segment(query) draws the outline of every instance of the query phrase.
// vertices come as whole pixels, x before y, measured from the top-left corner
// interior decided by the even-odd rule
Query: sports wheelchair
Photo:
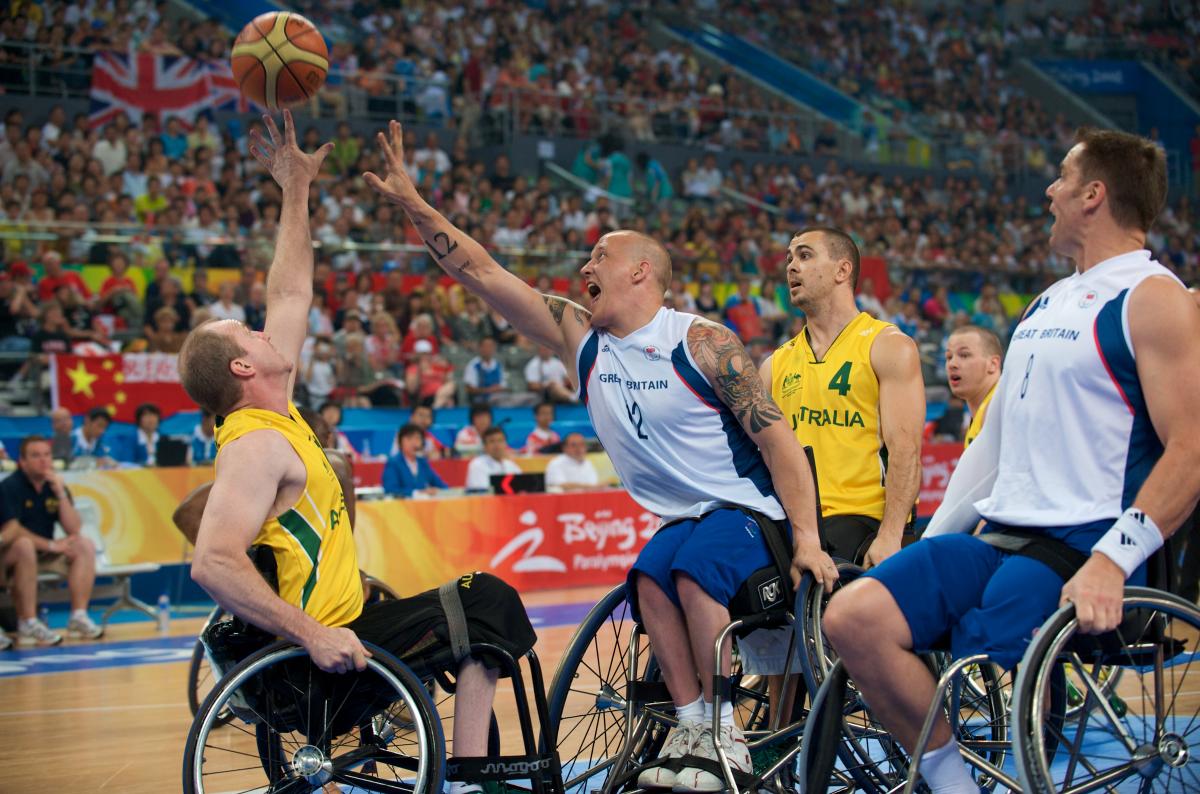
[[[198,708],[187,739],[183,768],[184,792],[253,791],[296,793],[329,790],[333,784],[344,790],[413,794],[440,794],[444,780],[515,781],[510,787],[538,794],[563,794],[552,725],[548,718],[541,669],[533,649],[524,654],[540,730],[535,730],[520,660],[501,645],[470,641],[461,605],[456,612],[444,601],[450,642],[424,642],[401,659],[375,645],[363,643],[371,653],[365,670],[342,675],[326,673],[314,666],[303,648],[274,638],[235,618],[211,622],[202,639],[214,670],[224,673]],[[493,714],[487,757],[457,757],[447,762],[447,745],[434,696],[439,689],[451,697],[456,689],[451,674],[467,656],[484,659],[512,682],[524,753],[503,756]]]
[[[813,699],[800,754],[800,777],[804,792],[909,792],[926,790],[918,769],[938,714],[945,716],[980,789],[1020,792],[1200,792],[1200,762],[1191,760],[1190,747],[1200,741],[1200,674],[1189,677],[1200,640],[1200,612],[1196,606],[1156,588],[1130,587],[1125,590],[1123,623],[1114,631],[1100,636],[1080,634],[1072,604],[1059,609],[1040,627],[1013,676],[981,654],[951,661],[947,652],[933,652],[922,657],[937,680],[935,696],[912,756],[882,728],[820,632],[809,633]],[[1167,558],[1161,554],[1151,560],[1151,584],[1170,582]],[[843,581],[851,581],[861,571],[843,570]]]
[[[567,794],[597,791],[604,793],[636,790],[639,772],[658,763],[657,756],[675,722],[674,708],[642,628],[633,620],[625,583],[614,588],[594,607],[576,631],[553,678],[549,702]],[[722,676],[719,659],[731,640],[761,628],[796,626],[788,652],[789,666],[784,680],[798,678],[803,670],[818,663],[814,650],[820,644],[810,636],[820,628],[821,610],[827,600],[818,588],[807,588],[793,600],[790,576],[791,551],[782,532],[769,521],[757,517],[773,563],[752,575],[730,605],[731,621],[715,638],[717,669],[713,670],[714,714],[719,715],[722,702],[733,701],[736,722],[743,731],[755,765],[752,775],[734,771],[718,748],[718,761],[688,760],[713,772],[730,792],[790,791],[796,788],[795,773],[806,713],[801,695],[787,713],[771,713],[765,676],[743,675],[735,646],[730,677]],[[800,669],[790,669],[798,654]],[[810,671],[804,677],[816,680],[818,673]]]

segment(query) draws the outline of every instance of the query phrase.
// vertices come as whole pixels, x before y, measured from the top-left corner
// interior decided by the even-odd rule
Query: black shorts
[[[860,564],[878,532],[880,521],[870,517],[855,515],[824,516],[821,523],[821,531],[824,550],[832,557],[839,560]]]
[[[361,640],[377,645],[407,662],[443,655],[438,652],[449,649],[449,630],[438,592],[434,589],[405,599],[381,601],[365,606],[360,616],[345,627],[355,632]],[[459,594],[467,620],[470,643],[493,643],[518,658],[534,646],[536,637],[518,593],[507,583],[491,574],[476,572],[457,579]],[[485,655],[481,660],[495,666]]]

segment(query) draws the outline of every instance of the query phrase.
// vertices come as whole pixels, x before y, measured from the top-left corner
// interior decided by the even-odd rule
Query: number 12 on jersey
[[[639,440],[648,440],[648,436],[643,431],[643,416],[639,406],[636,401],[627,404],[627,413],[630,421],[633,425]]]

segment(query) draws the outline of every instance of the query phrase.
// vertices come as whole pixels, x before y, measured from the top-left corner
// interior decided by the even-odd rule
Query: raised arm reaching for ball
[[[403,209],[413,223],[426,247],[441,268],[511,322],[520,333],[555,350],[563,360],[572,360],[580,342],[591,326],[591,313],[583,307],[566,299],[541,294],[496,262],[480,244],[458,228],[422,198],[405,168],[401,124],[392,120],[387,134],[380,132],[377,137],[380,150],[385,160],[387,171],[383,178],[371,172],[362,175],[367,184],[380,194]]]

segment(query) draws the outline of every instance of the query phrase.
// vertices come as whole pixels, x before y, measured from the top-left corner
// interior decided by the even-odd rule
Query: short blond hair
[[[219,416],[224,416],[243,398],[243,386],[230,369],[230,363],[247,352],[229,335],[213,331],[211,327],[217,320],[210,320],[191,331],[185,340],[179,354],[179,369],[182,384],[189,397],[201,407]]]

